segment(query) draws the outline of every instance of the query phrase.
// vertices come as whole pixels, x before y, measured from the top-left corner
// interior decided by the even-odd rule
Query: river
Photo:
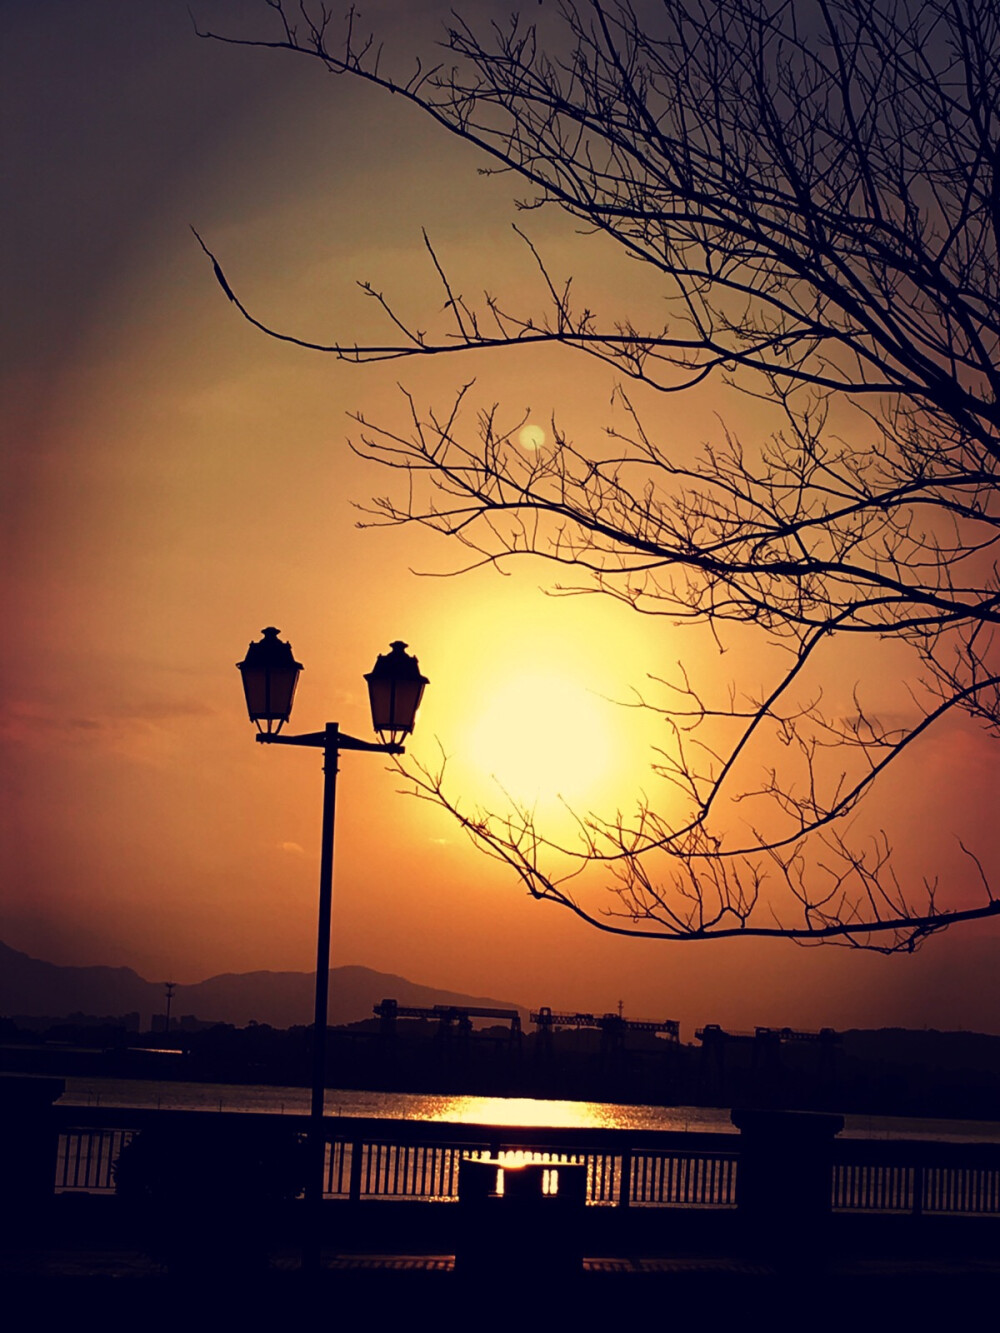
[[[684,1106],[669,1107],[538,1099],[396,1093],[327,1089],[327,1115],[560,1128],[581,1127],[735,1133],[728,1109]],[[307,1088],[118,1079],[95,1077],[66,1077],[66,1089],[58,1105],[159,1108],[166,1109],[307,1114],[310,1094]],[[915,1138],[952,1142],[1000,1142],[1000,1122],[947,1120],[858,1115],[845,1115],[844,1137],[887,1139]]]

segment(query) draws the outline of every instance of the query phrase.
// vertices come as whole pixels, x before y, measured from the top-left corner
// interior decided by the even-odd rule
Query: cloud
[[[104,708],[85,716],[74,715],[66,709],[42,700],[15,697],[0,708],[0,734],[19,740],[29,740],[54,733],[63,738],[74,732],[102,732],[114,737],[130,727],[153,727],[180,719],[212,715],[212,710],[200,701],[188,698],[168,699],[146,699],[111,702]]]

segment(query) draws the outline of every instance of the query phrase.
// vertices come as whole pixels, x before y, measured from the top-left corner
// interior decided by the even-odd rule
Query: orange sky
[[[234,665],[265,624],[278,625],[305,666],[293,723],[308,731],[328,720],[367,736],[363,674],[397,636],[408,642],[431,681],[412,753],[431,761],[442,746],[458,788],[472,800],[537,779],[543,809],[559,791],[579,804],[627,805],[650,782],[648,745],[661,737],[654,717],[612,705],[683,657],[698,677],[723,683],[735,669],[697,637],[592,598],[545,599],[552,572],[538,565],[453,579],[417,578],[411,570],[448,571],[457,557],[425,533],[358,530],[353,506],[393,484],[348,452],[349,411],[400,424],[399,378],[423,406],[441,403],[475,376],[474,401],[546,425],[553,413],[580,441],[617,421],[612,380],[567,354],[512,353],[486,360],[352,367],[272,343],[241,322],[220,292],[188,228],[197,225],[249,305],[271,322],[320,339],[366,335],[380,326],[353,283],[369,278],[417,315],[440,307],[419,234],[425,226],[465,291],[488,286],[528,300],[535,281],[512,234],[511,183],[477,177],[475,153],[442,138],[405,107],[288,58],[197,41],[183,0],[15,0],[1,8],[5,151],[14,206],[5,244],[4,455],[4,874],[0,939],[56,963],[131,965],[148,978],[192,982],[221,971],[312,968],[321,780],[317,754],[254,746]],[[435,809],[397,794],[400,782],[376,756],[345,755],[339,796],[333,962],[362,964],[424,983],[535,1004],[681,1018],[689,1040],[693,1023],[960,1026],[1000,1032],[996,927],[966,926],[905,959],[780,944],[665,944],[613,940],[526,896]],[[911,787],[897,785],[881,802],[907,876],[941,871],[961,894],[958,835],[990,857],[997,759],[979,733],[954,729],[921,747]],[[559,271],[574,270],[599,309],[650,309],[643,277],[558,219],[532,215],[532,230]],[[713,389],[688,402],[644,402],[644,420],[688,448],[721,433],[716,413],[750,438],[764,427],[760,412]],[[254,6],[213,1],[195,7],[218,27]],[[883,708],[900,697],[900,679],[884,665],[873,695]],[[848,698],[859,660],[831,684]],[[385,2],[371,11],[414,14],[417,6]]]

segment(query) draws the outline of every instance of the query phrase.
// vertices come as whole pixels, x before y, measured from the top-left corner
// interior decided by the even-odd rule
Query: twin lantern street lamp
[[[420,673],[417,659],[406,653],[406,643],[394,641],[389,654],[379,655],[373,668],[365,677],[368,686],[373,728],[381,737],[382,745],[341,738],[341,747],[390,753],[402,753],[401,738],[412,733],[424,688],[428,682]],[[250,642],[244,661],[239,664],[250,720],[256,723],[261,741],[273,741],[289,718],[299,674],[303,668],[294,658],[290,644],[279,640],[279,629],[267,627],[260,642]],[[311,737],[283,738],[283,743],[320,744]]]
[[[323,1125],[325,1087],[336,777],[341,749],[397,755],[405,752],[401,740],[412,732],[427,679],[420,674],[417,658],[406,653],[406,643],[394,641],[388,654],[379,655],[372,670],[366,674],[374,729],[381,742],[369,742],[343,734],[336,723],[327,723],[323,731],[298,735],[281,735],[281,728],[289,719],[301,664],[295,660],[289,643],[281,641],[276,627],[264,628],[262,639],[249,645],[244,661],[239,664],[249,716],[258,728],[257,741],[324,749],[324,790],[314,1022],[310,1139],[314,1156],[307,1189],[318,1207],[322,1197],[324,1148]]]

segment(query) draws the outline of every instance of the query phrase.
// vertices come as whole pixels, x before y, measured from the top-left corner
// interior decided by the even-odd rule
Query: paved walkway
[[[580,1275],[584,1280],[593,1277],[716,1275],[785,1281],[797,1273],[832,1280],[871,1279],[890,1281],[898,1279],[1000,1280],[1000,1253],[993,1255],[898,1256],[817,1256],[815,1262],[776,1263],[732,1254],[693,1254],[664,1257],[584,1257]],[[127,1282],[170,1280],[166,1267],[142,1252],[117,1244],[60,1246],[8,1244],[0,1249],[0,1277],[6,1279],[108,1279]],[[340,1253],[324,1251],[319,1262],[322,1275],[366,1272],[441,1274],[457,1276],[453,1255]],[[301,1257],[296,1249],[286,1248],[275,1255],[262,1276],[264,1280],[281,1280],[302,1274]],[[522,1257],[506,1262],[498,1257],[496,1271],[517,1274],[527,1271],[546,1273],[544,1261],[527,1269]]]
[[[1000,1303],[1000,1229],[990,1223],[964,1228],[863,1228],[828,1254],[807,1252],[782,1264],[741,1251],[733,1230],[699,1226],[699,1216],[672,1219],[670,1231],[643,1232],[650,1250],[637,1254],[627,1239],[616,1253],[589,1255],[575,1272],[552,1261],[544,1234],[505,1236],[474,1272],[457,1270],[446,1243],[423,1214],[405,1213],[406,1226],[394,1234],[389,1213],[371,1213],[387,1225],[363,1228],[349,1218],[329,1233],[317,1272],[304,1271],[298,1250],[284,1243],[265,1271],[221,1269],[172,1273],[131,1242],[131,1233],[102,1221],[104,1209],[64,1208],[52,1228],[13,1229],[0,1249],[0,1313],[13,1333],[31,1327],[61,1329],[100,1323],[103,1332],[154,1333],[204,1327],[266,1330],[322,1315],[325,1324],[344,1309],[369,1333],[402,1333],[412,1326],[440,1333],[534,1333],[586,1333],[607,1328],[622,1333],[646,1333],[647,1326],[700,1333],[735,1333],[759,1327],[766,1333],[883,1333],[889,1328],[918,1333],[993,1326]]]
[[[451,1255],[324,1253],[318,1273],[304,1272],[296,1252],[280,1253],[266,1272],[173,1275],[140,1253],[117,1247],[44,1248],[11,1245],[0,1253],[0,1304],[10,1329],[89,1327],[98,1322],[104,1333],[177,1333],[181,1329],[269,1330],[307,1320],[383,1333],[430,1329],[437,1333],[590,1333],[595,1330],[642,1333],[649,1327],[712,1333],[730,1333],[759,1328],[767,1333],[881,1333],[888,1329],[927,1333],[992,1325],[1000,1300],[1000,1257],[914,1261],[900,1258],[857,1258],[820,1264],[778,1266],[729,1254],[655,1258],[588,1258],[577,1274],[551,1272],[543,1265],[527,1268],[516,1252],[475,1274],[456,1273]]]

